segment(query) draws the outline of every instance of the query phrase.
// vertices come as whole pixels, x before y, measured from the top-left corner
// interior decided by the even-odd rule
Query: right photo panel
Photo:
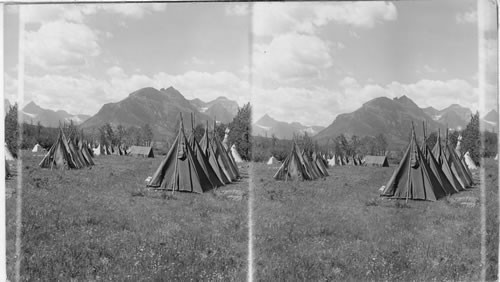
[[[498,109],[496,5],[491,1],[411,1],[392,2],[371,1],[367,2],[282,2],[252,4],[252,54],[251,58],[252,126],[252,156],[250,194],[250,277],[256,281],[392,281],[497,280],[498,267]]]

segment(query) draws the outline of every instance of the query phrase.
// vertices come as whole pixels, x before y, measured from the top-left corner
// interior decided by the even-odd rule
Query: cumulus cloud
[[[8,72],[4,72],[4,98],[9,100],[10,103],[13,104],[17,101],[18,93],[18,84],[17,80],[18,79],[13,76],[11,76]]]
[[[267,89],[256,87],[252,92],[253,123],[255,122],[265,114],[268,114],[277,120],[289,122],[296,121],[306,125],[329,125],[333,120],[334,116],[332,110],[341,108],[341,104],[339,104],[339,94],[324,88],[304,88],[280,87],[273,89]]]
[[[41,76],[24,75],[25,85],[25,95],[24,100],[27,102],[34,101],[42,107],[57,110],[62,109],[74,114],[88,113],[96,108],[99,102],[103,102],[102,98],[107,96],[104,90],[106,86],[104,82],[87,75],[81,75],[73,76],[54,74],[49,74]]]
[[[226,5],[225,12],[227,15],[238,16],[244,16],[248,15],[250,7],[250,4],[248,3],[227,3]]]
[[[378,22],[395,20],[397,17],[397,10],[393,3],[387,2],[354,2],[332,3],[280,3],[276,2],[272,3],[254,3],[253,10],[253,26],[252,30],[255,35],[262,36],[274,36],[282,33],[291,32],[314,33],[318,27],[324,26],[330,22],[334,22],[364,28],[373,28]]]
[[[467,11],[469,12],[460,13],[456,14],[455,18],[456,22],[460,24],[475,23],[477,22],[477,11]]]
[[[101,12],[120,16],[128,18],[137,19],[143,18],[146,15],[156,12],[164,11],[166,8],[166,3],[111,3],[107,4],[57,4],[35,5],[27,5],[22,7],[22,13],[24,18],[27,23],[45,23],[60,20],[83,23],[86,16],[91,15]]]
[[[46,70],[62,70],[66,71],[69,68],[81,67],[86,65],[89,57],[94,57],[100,54],[100,49],[96,33],[87,26],[83,24],[60,21],[44,23],[38,31],[26,31],[25,36],[26,40],[24,53],[26,57],[27,63],[31,64]]]
[[[99,38],[113,38],[112,33],[90,28],[86,22],[86,16],[100,14],[117,15],[123,18],[139,19],[151,13],[165,10],[166,3],[117,3],[115,4],[64,4],[30,5],[22,6],[21,14],[26,23],[30,24],[26,30],[26,48],[25,53],[28,63],[45,71],[64,72],[72,70],[79,71],[78,67],[83,67],[93,58],[100,54]]]
[[[321,71],[332,66],[333,60],[330,51],[332,48],[330,44],[316,36],[293,33],[287,33],[276,37],[268,44],[255,44],[253,50],[253,66],[256,75],[277,80],[280,79],[286,80],[293,79],[306,79],[319,76]]]

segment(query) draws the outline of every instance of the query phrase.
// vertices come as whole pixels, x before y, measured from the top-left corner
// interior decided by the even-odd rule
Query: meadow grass
[[[201,195],[185,193],[155,192],[145,189],[145,178],[153,173],[162,158],[149,159],[114,156],[95,157],[96,165],[90,169],[66,171],[53,171],[37,168],[40,157],[26,153],[23,157],[23,211],[21,280],[65,281],[70,280],[101,280],[126,281],[177,280],[242,281],[246,279],[247,239],[247,198],[248,181],[247,166],[241,167],[244,180]],[[402,281],[442,281],[447,280],[476,281],[480,279],[480,191],[478,186],[435,202],[392,200],[380,198],[378,188],[385,184],[395,168],[337,167],[329,169],[330,177],[308,182],[277,182],[271,178],[277,168],[254,162],[251,172],[254,185],[254,249],[256,281],[397,280]],[[485,175],[487,218],[487,281],[497,280],[498,248],[498,167],[494,160],[485,160]],[[9,280],[13,280],[15,260],[15,193],[7,202],[7,268]],[[228,197],[226,192],[243,195],[241,201]],[[15,189],[16,178],[7,181],[7,188]]]
[[[480,221],[480,190],[478,186],[435,202],[380,199],[378,189],[387,182],[395,168],[347,167],[336,167],[329,169],[330,176],[323,179],[303,182],[278,182],[271,178],[277,169],[262,165],[254,165],[251,174],[256,176],[254,195],[256,277],[258,281],[367,281],[444,281],[449,280],[476,281],[480,279],[481,267],[480,252],[481,248]],[[498,203],[497,166],[492,160],[487,160],[487,171],[491,171],[491,176],[485,175],[488,197],[488,260],[489,264],[488,279],[495,280],[498,244],[498,220],[497,209]],[[475,178],[478,183],[479,174],[475,172]]]
[[[22,249],[21,280],[63,281],[72,280],[149,281],[154,280],[218,280],[242,281],[246,278],[247,236],[247,200],[234,201],[218,193],[227,190],[237,190],[246,195],[248,187],[248,178],[204,194],[152,191],[145,189],[145,179],[154,172],[162,158],[149,159],[120,156],[99,156],[94,159],[96,165],[88,169],[62,171],[41,169],[37,165],[41,158],[27,153],[23,158]],[[7,228],[10,235],[12,226]],[[9,278],[14,276],[10,271]]]

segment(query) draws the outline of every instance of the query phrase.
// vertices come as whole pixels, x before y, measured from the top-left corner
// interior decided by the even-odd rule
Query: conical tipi
[[[41,168],[45,168],[68,169],[79,169],[83,167],[81,163],[77,161],[77,157],[74,151],[71,150],[69,143],[66,138],[61,128],[58,137],[55,142],[52,146],[39,165]]]
[[[442,171],[452,186],[456,191],[463,191],[465,188],[454,173],[453,172],[449,162],[448,162],[444,153],[441,144],[440,131],[438,128],[438,136],[437,141],[432,151],[432,154],[435,158]]]
[[[291,150],[290,154],[289,154],[273,177],[274,179],[286,181],[291,180],[291,181],[312,180],[314,179],[306,169],[305,164],[300,156],[300,153],[297,145],[294,143]]]
[[[185,134],[181,115],[179,132],[165,159],[160,164],[158,168],[147,185],[150,187],[156,187],[168,190],[190,192],[202,193],[213,188],[213,185],[204,171],[193,152],[185,135]]]
[[[412,127],[412,134],[410,143],[404,155],[402,160],[383,190],[381,196],[390,198],[435,201],[449,194],[439,182],[429,166],[416,141],[414,129]]]

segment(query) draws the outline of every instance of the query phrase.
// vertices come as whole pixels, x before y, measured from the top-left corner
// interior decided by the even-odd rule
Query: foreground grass
[[[380,198],[378,188],[385,184],[395,168],[337,167],[330,169],[331,177],[309,182],[277,182],[271,178],[276,169],[263,165],[254,165],[255,223],[255,250],[257,279],[264,281],[323,281],[340,280],[363,281],[367,280],[432,281],[458,280],[467,281],[476,281],[480,279],[481,268],[480,261],[481,240],[480,231],[480,189],[476,187],[436,202],[389,200]],[[492,233],[489,243],[493,250],[489,255],[491,265],[489,278],[493,280],[498,247],[493,241],[498,238],[497,218],[491,212],[489,220]],[[486,180],[491,199],[490,206],[498,205],[494,181]],[[496,179],[496,173],[490,177]]]
[[[203,194],[152,192],[145,189],[145,178],[154,172],[162,158],[149,159],[115,156],[102,156],[95,158],[96,165],[90,169],[66,171],[53,171],[37,168],[40,157],[28,156],[23,159],[23,174],[22,253],[21,276],[23,280],[37,279],[46,281],[78,279],[83,280],[143,281],[148,280],[226,280],[241,281],[246,277],[247,219],[247,203],[245,199],[233,200],[226,197],[220,191],[237,190],[246,195],[248,183],[243,181],[220,188],[216,191]]]
[[[498,188],[499,190],[498,181],[498,162],[491,159],[485,159],[485,171],[484,175],[485,179],[486,195],[486,228],[487,232],[486,241],[486,249],[487,253],[486,258],[487,267],[486,274],[486,279],[489,281],[498,281],[498,253],[499,245],[498,247],[499,239],[499,203]]]

